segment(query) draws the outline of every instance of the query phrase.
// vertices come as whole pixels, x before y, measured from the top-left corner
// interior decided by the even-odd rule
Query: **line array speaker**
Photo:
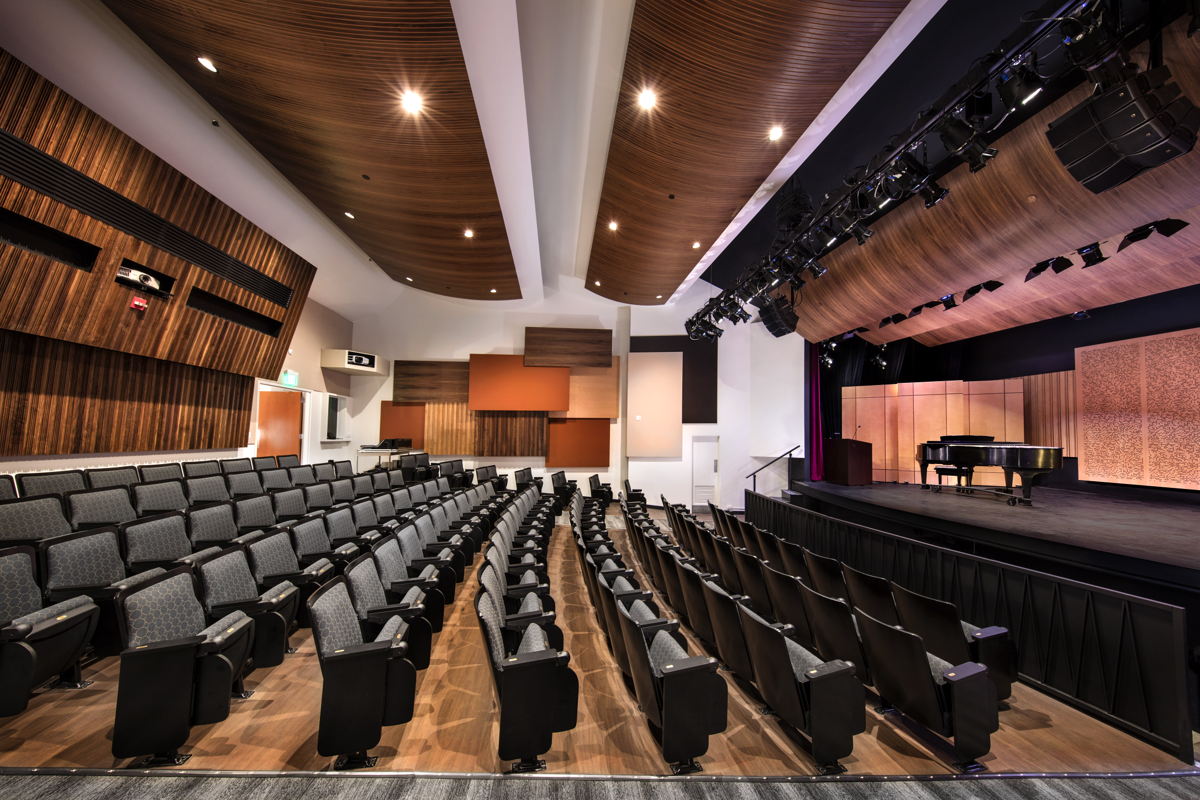
[[[785,296],[776,296],[760,308],[760,317],[766,328],[774,337],[782,337],[795,332],[795,328],[798,323],[798,317],[791,303]]]

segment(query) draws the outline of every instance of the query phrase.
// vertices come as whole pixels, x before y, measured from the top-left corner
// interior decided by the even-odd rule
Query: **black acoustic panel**
[[[122,195],[5,131],[0,131],[0,174],[113,227],[196,265],[285,308],[289,305],[293,294],[292,289],[182,229]]]
[[[683,353],[682,422],[686,424],[717,423],[718,419],[717,396],[718,350],[717,342],[697,342],[684,335],[674,336],[635,336],[630,338],[630,352],[679,352]]]

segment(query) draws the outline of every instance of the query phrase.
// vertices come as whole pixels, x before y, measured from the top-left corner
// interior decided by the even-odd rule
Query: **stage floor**
[[[863,486],[843,486],[826,482],[805,482],[795,488],[806,488],[838,497],[904,512],[1045,541],[1200,571],[1200,507],[1184,504],[1123,500],[1092,493],[1035,487],[1032,506],[1010,506],[995,497],[984,495],[959,495],[948,485],[939,493],[920,489],[920,485],[881,483]]]

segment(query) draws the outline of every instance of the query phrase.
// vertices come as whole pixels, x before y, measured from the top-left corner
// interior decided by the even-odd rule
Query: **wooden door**
[[[294,391],[259,391],[258,396],[258,429],[257,456],[299,454],[301,450],[301,433],[302,393]]]

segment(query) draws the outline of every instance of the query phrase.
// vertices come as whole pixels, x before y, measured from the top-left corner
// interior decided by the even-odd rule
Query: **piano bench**
[[[938,485],[942,485],[942,478],[945,476],[951,476],[955,477],[957,485],[962,485],[963,479],[966,473],[964,469],[958,467],[948,466],[937,466],[934,470],[938,478]]]

